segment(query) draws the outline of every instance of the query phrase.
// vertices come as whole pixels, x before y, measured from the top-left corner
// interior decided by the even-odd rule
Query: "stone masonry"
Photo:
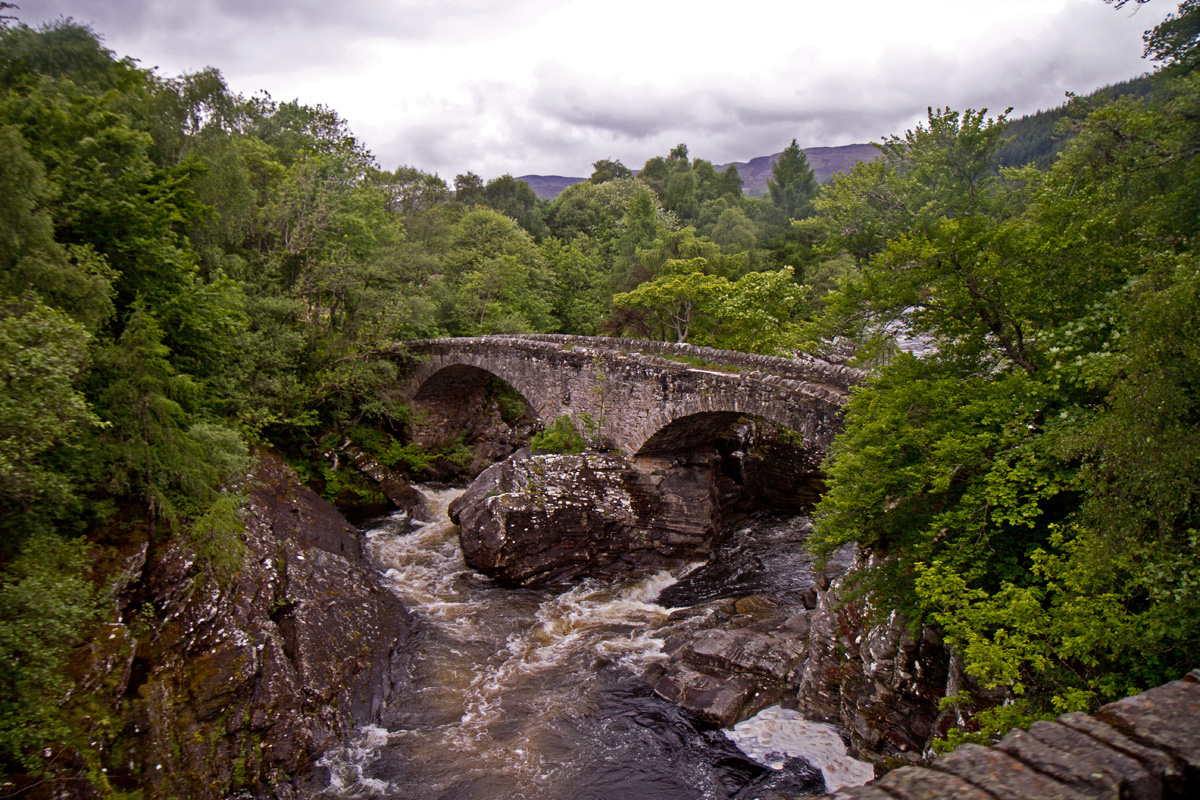
[[[580,431],[627,456],[651,455],[685,447],[706,435],[712,419],[731,419],[741,415],[760,417],[798,432],[805,447],[823,455],[838,430],[849,387],[861,381],[860,372],[813,359],[784,359],[666,343],[594,337],[531,335],[527,336],[493,336],[410,341],[396,347],[396,356],[412,364],[401,392],[427,413],[440,413],[425,397],[443,399],[454,390],[451,384],[468,366],[500,377],[523,395],[544,425],[566,414]]]
[[[1015,728],[994,749],[968,744],[934,761],[930,768],[902,767],[867,785],[839,790],[830,800],[916,800],[928,798],[961,798],[965,800],[1075,800],[1088,797],[1109,800],[1164,800],[1200,797],[1200,670],[1194,670],[1184,678],[1102,707],[1093,715],[1070,713],[1048,722],[1036,722],[1026,731]]]

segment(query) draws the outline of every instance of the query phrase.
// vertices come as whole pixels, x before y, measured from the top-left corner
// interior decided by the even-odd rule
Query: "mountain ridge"
[[[840,146],[804,148],[804,152],[819,182],[826,182],[835,174],[851,168],[858,162],[871,160],[879,153],[873,144],[858,143]],[[743,191],[749,197],[759,197],[766,193],[766,185],[771,173],[771,167],[782,151],[774,154],[755,157],[745,162],[737,161],[714,165],[715,170],[722,171],[730,166],[736,166],[743,181]],[[540,199],[553,199],[567,187],[587,180],[587,178],[552,175],[522,175],[515,179],[527,182]]]

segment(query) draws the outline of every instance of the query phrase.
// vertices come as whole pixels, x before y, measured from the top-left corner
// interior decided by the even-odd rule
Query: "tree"
[[[813,213],[813,203],[819,192],[819,185],[805,155],[794,138],[790,145],[783,151],[772,165],[772,174],[766,184],[772,203],[792,219],[805,218]]]
[[[720,215],[711,233],[711,238],[720,245],[723,251],[730,253],[742,253],[753,249],[757,241],[755,226],[745,214],[738,207],[727,207]]]
[[[482,201],[483,181],[481,177],[469,171],[467,173],[456,175],[454,182],[454,198],[456,202],[466,205],[471,205]]]
[[[789,357],[793,354],[798,340],[799,328],[792,320],[809,290],[796,284],[792,267],[785,267],[776,272],[749,272],[714,296],[711,313],[716,323],[709,334],[698,339],[697,343],[740,352],[757,353]]]
[[[52,192],[40,164],[30,156],[18,131],[14,127],[0,126],[0,294],[12,298],[31,290],[56,307],[66,310],[77,320],[94,330],[112,313],[111,272],[89,246],[64,247],[55,240],[53,219],[47,207]]]
[[[9,764],[20,766],[18,770],[39,774],[44,767],[43,752],[47,746],[73,740],[79,735],[62,704],[72,686],[68,668],[71,649],[82,642],[90,627],[101,615],[101,599],[86,573],[94,558],[82,541],[69,542],[48,534],[31,539],[22,555],[0,573],[0,769]]]
[[[828,305],[845,330],[888,327],[920,333],[934,347],[919,358],[902,353],[882,362],[870,384],[854,394],[829,462],[830,489],[820,503],[813,547],[823,550],[854,540],[877,556],[863,583],[881,608],[903,607],[915,618],[937,622],[980,686],[1002,693],[1006,704],[979,713],[974,723],[988,736],[1036,716],[1085,709],[1178,676],[1190,667],[1200,633],[1200,560],[1196,556],[1200,500],[1193,476],[1200,467],[1195,385],[1200,369],[1196,236],[1200,203],[1195,115],[1200,103],[1194,73],[1178,77],[1158,96],[1116,99],[1088,113],[1048,172],[1029,168],[997,174],[991,165],[1003,129],[978,113],[931,112],[928,125],[883,144],[883,159],[837,181],[821,203],[832,240],[858,249],[863,271],[843,278]]]
[[[632,172],[618,160],[601,159],[593,163],[593,172],[589,179],[591,184],[601,184],[612,180],[632,177]]]
[[[708,263],[703,257],[686,260],[671,259],[665,264],[663,274],[651,281],[642,284],[632,291],[613,296],[613,306],[645,312],[655,324],[651,333],[653,338],[686,342],[693,324],[705,311],[707,301],[729,283],[725,278],[708,274]]]
[[[1185,72],[1194,70],[1200,63],[1200,0],[1182,0],[1176,12],[1167,15],[1164,21],[1144,35],[1145,49],[1144,56],[1162,62],[1165,67]],[[1119,9],[1127,4],[1130,0],[1104,0]],[[1149,0],[1134,0],[1139,6]]]
[[[481,198],[482,202],[515,221],[533,236],[541,238],[547,231],[535,193],[527,182],[517,180],[510,175],[505,174],[488,182],[483,188]]]
[[[83,430],[100,424],[79,387],[86,362],[87,332],[65,314],[45,306],[31,293],[0,306],[0,505],[4,506],[0,514],[0,559],[12,552],[26,535],[56,518],[48,509],[69,507],[74,488],[69,477],[54,469],[46,460],[53,449],[76,440]],[[50,519],[34,520],[42,503],[48,510],[39,515]]]
[[[163,343],[163,330],[140,299],[135,301],[120,340],[104,354],[106,372],[102,408],[106,429],[101,438],[108,486],[114,495],[135,498],[143,504],[152,534],[161,519],[173,524],[181,514],[200,512],[215,499],[218,481],[229,472],[245,468],[245,446],[236,433],[211,423],[197,423],[185,407],[197,389],[190,377],[176,372],[169,360],[169,350]]]

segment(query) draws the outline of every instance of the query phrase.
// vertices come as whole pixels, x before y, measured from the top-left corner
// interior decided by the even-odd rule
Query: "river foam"
[[[822,771],[826,785],[826,791],[831,793],[842,787],[860,785],[874,779],[873,765],[848,757],[846,746],[836,729],[832,726],[807,720],[797,712],[774,705],[725,731],[725,735],[744,753],[757,762],[773,769],[781,769],[787,757],[801,758]]]

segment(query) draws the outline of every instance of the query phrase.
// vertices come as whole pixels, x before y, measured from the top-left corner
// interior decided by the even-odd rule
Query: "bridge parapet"
[[[424,357],[413,369],[403,392],[415,400],[428,380],[450,367],[457,369],[442,376],[458,376],[463,368],[474,368],[501,377],[525,397],[545,424],[562,415],[570,417],[581,431],[593,427],[596,437],[632,456],[668,425],[689,418],[727,419],[738,414],[764,418],[799,432],[806,446],[818,456],[825,452],[841,424],[841,412],[850,386],[862,379],[858,371],[814,360],[784,359],[666,343],[595,337],[552,335],[502,335],[408,341],[397,348],[397,353]],[[654,440],[659,447],[686,439],[686,431],[679,437]]]
[[[866,373],[850,367],[835,364],[809,356],[790,358],[745,353],[683,343],[610,337],[594,337],[560,334],[508,334],[501,337],[489,337],[545,342],[562,347],[587,347],[641,355],[696,359],[701,362],[760,372],[799,381],[821,384],[846,390],[863,382]]]

